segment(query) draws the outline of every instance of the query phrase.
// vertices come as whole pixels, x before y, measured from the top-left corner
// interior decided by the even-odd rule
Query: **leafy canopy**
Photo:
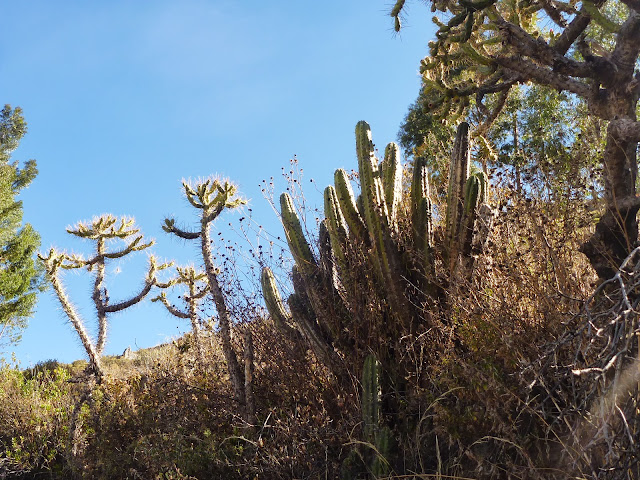
[[[36,264],[35,253],[40,244],[40,238],[31,225],[22,223],[23,212],[22,202],[16,199],[21,190],[29,185],[37,173],[36,160],[28,160],[21,168],[17,162],[11,162],[11,155],[26,132],[27,128],[20,108],[12,109],[9,105],[5,105],[0,114],[0,342],[14,342],[19,340],[21,331],[26,325],[26,320],[32,315],[36,300],[36,295],[43,285],[42,269]]]

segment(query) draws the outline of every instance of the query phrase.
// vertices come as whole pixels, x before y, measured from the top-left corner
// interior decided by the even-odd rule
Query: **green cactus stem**
[[[344,274],[349,271],[349,266],[345,250],[348,239],[348,233],[346,220],[342,213],[335,188],[331,186],[327,186],[324,192],[324,208],[328,231],[330,236],[331,246],[336,263],[337,263],[338,271]]]
[[[380,364],[374,355],[368,355],[365,359],[363,367],[362,380],[362,392],[361,405],[363,420],[363,426],[364,440],[372,442],[379,428],[380,416],[379,411],[380,395],[379,374]]]
[[[361,210],[358,205],[351,186],[347,173],[342,169],[338,169],[335,173],[334,178],[336,194],[340,208],[349,229],[349,234],[368,245],[369,239],[364,221],[360,213]]]
[[[397,215],[402,193],[402,167],[399,156],[399,148],[397,144],[393,143],[389,143],[385,149],[385,154],[381,165],[382,175],[382,180],[384,191],[384,196],[388,210],[389,222],[395,229],[397,226]]]
[[[291,196],[285,192],[280,197],[281,213],[281,217],[287,240],[290,250],[298,267],[307,274],[313,274],[317,268],[317,263],[315,259],[302,229],[301,223],[293,203]]]
[[[422,158],[417,158],[414,164],[410,196],[411,196],[412,221],[414,246],[424,257],[423,267],[425,276],[429,277],[433,277],[435,273],[435,266],[433,258],[433,233],[432,206],[430,198],[430,190],[427,172],[426,159]]]
[[[449,181],[447,199],[446,218],[445,243],[446,247],[445,254],[449,261],[449,270],[451,274],[455,271],[460,252],[461,238],[462,218],[464,214],[464,192],[469,176],[470,162],[469,139],[469,126],[466,122],[462,122],[458,127],[450,164]]]
[[[363,366],[361,407],[363,419],[363,440],[374,447],[363,457],[368,458],[369,469],[375,479],[391,472],[390,465],[387,459],[391,456],[393,437],[391,430],[383,424],[380,412],[381,390],[380,384],[381,366],[376,357],[371,354],[366,357]]]
[[[297,333],[296,329],[291,326],[293,319],[290,313],[286,311],[281,296],[277,287],[275,278],[271,269],[267,267],[263,267],[261,274],[261,285],[264,299],[268,311],[277,328],[284,334],[291,338],[295,338]]]
[[[459,244],[459,253],[464,257],[468,257],[471,253],[471,245],[474,229],[477,209],[481,191],[480,180],[477,175],[472,175],[467,180],[464,191],[464,206],[463,215],[461,219],[459,233],[460,237]]]

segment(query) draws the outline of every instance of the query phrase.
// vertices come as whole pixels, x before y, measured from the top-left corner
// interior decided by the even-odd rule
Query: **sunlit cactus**
[[[243,199],[237,196],[237,186],[229,181],[212,178],[197,182],[193,185],[187,182],[183,182],[183,188],[187,199],[192,206],[200,211],[200,226],[195,230],[184,230],[176,226],[174,219],[165,219],[163,228],[166,232],[188,240],[200,240],[201,253],[205,268],[209,292],[213,299],[217,313],[223,350],[235,399],[240,405],[246,405],[246,401],[244,372],[240,365],[231,341],[231,321],[225,298],[218,279],[219,270],[213,261],[210,230],[212,222],[226,209],[233,209],[247,202]],[[247,412],[247,417],[253,416],[254,412]]]
[[[366,230],[366,226],[362,217],[355,197],[347,173],[342,169],[337,169],[334,176],[336,194],[341,211],[349,228],[349,234],[353,237],[368,244],[369,240],[368,234]]]
[[[349,267],[347,259],[347,253],[345,250],[348,240],[348,229],[346,221],[342,213],[335,188],[332,186],[327,186],[324,192],[324,208],[327,224],[328,231],[330,236],[333,256],[340,272],[344,273],[348,271]]]
[[[297,332],[292,325],[293,319],[291,314],[286,311],[282,298],[276,284],[276,281],[271,269],[265,266],[261,273],[261,284],[263,295],[267,309],[278,330],[291,338],[295,338]]]
[[[312,273],[317,266],[317,264],[303,231],[300,220],[294,206],[291,196],[285,192],[280,197],[281,213],[281,217],[287,240],[290,250],[296,263],[301,270],[308,273]]]
[[[119,219],[107,213],[88,222],[81,222],[66,230],[69,234],[95,242],[95,254],[87,259],[77,254],[68,254],[51,249],[47,256],[39,255],[44,264],[50,281],[63,309],[77,333],[86,351],[95,374],[100,378],[104,375],[100,359],[103,354],[107,339],[108,325],[108,314],[124,310],[140,302],[157,282],[156,274],[158,270],[166,268],[170,265],[157,265],[155,258],[151,255],[149,269],[142,288],[139,292],[128,299],[116,302],[110,300],[108,289],[105,284],[105,266],[107,260],[119,259],[131,253],[149,248],[154,242],[143,242],[143,237],[135,226],[133,218],[123,217]],[[95,342],[90,338],[82,318],[67,295],[60,277],[60,270],[82,269],[86,268],[95,275],[91,297],[95,306],[98,328],[98,335]],[[126,243],[120,250],[108,250],[107,245],[111,240],[120,240]]]
[[[197,310],[200,303],[206,296],[209,292],[209,287],[207,283],[207,276],[205,272],[199,272],[193,267],[176,267],[176,276],[167,282],[162,283],[158,282],[158,286],[165,289],[178,285],[183,285],[187,288],[188,294],[180,296],[186,305],[186,310],[181,310],[169,301],[164,290],[157,296],[152,299],[152,302],[161,302],[165,307],[169,313],[179,318],[190,320],[193,338],[196,346],[198,361],[201,366],[205,366],[205,356],[201,331],[201,320]]]
[[[389,143],[385,149],[385,153],[384,158],[381,164],[383,189],[389,217],[389,223],[396,228],[398,210],[402,195],[402,166],[401,164],[398,145],[394,143]]]

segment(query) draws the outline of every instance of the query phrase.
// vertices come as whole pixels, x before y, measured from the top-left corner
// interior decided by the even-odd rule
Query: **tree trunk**
[[[581,250],[588,258],[600,279],[604,280],[612,277],[616,272],[619,266],[634,247],[638,239],[638,230],[637,213],[640,206],[636,197],[637,157],[637,142],[623,139],[618,132],[620,120],[615,119],[610,122],[607,132],[607,142],[603,161],[604,170],[606,210],[596,226],[595,232],[583,245]],[[635,115],[629,116],[635,121]]]

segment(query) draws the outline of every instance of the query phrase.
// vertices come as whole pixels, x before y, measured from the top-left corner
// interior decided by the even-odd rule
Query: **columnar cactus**
[[[385,425],[385,419],[398,419],[407,382],[397,351],[403,348],[401,342],[434,326],[447,307],[446,293],[456,293],[451,287],[462,273],[470,278],[474,257],[481,252],[491,228],[492,210],[487,204],[487,178],[482,174],[470,174],[468,125],[464,123],[459,126],[451,162],[450,180],[443,231],[436,235],[425,159],[415,160],[409,192],[402,189],[402,173],[396,144],[387,145],[382,163],[376,158],[369,125],[360,121],[355,128],[360,196],[354,195],[349,177],[342,168],[335,172],[335,184],[326,188],[324,194],[325,218],[320,226],[318,252],[316,256],[304,235],[290,196],[286,193],[281,196],[282,221],[295,263],[293,274],[294,293],[288,299],[289,313],[276,290],[272,272],[264,270],[262,285],[267,307],[275,323],[284,331],[293,323],[321,362],[338,376],[345,365],[363,361],[361,403],[363,418],[363,443],[372,447],[365,451],[358,449],[344,464],[346,476],[361,475],[356,458],[365,462],[367,471],[375,477],[390,474],[394,436],[403,434],[401,424]],[[434,316],[424,311],[435,307]],[[445,238],[438,245],[434,238]],[[402,231],[409,224],[410,230]]]
[[[366,452],[364,457],[369,459],[369,469],[375,478],[388,474],[390,470],[388,460],[391,453],[392,434],[389,428],[385,426],[380,414],[381,389],[380,384],[381,365],[374,355],[368,355],[364,361],[362,377],[362,386],[361,407],[363,419],[363,434],[365,441],[374,446],[373,451]]]
[[[361,405],[363,420],[363,426],[364,438],[372,440],[379,429],[380,418],[379,409],[379,405],[381,393],[379,382],[379,374],[380,364],[374,355],[368,355],[365,359],[363,366],[362,381],[362,390]]]
[[[290,250],[297,265],[300,270],[306,273],[313,274],[317,268],[317,264],[310,247],[303,232],[300,220],[294,206],[291,196],[285,192],[280,197],[281,213],[281,217],[287,240]]]
[[[157,270],[167,268],[169,265],[157,265],[154,257],[150,257],[149,269],[142,289],[135,295],[126,300],[114,303],[110,301],[108,290],[105,284],[105,261],[121,258],[131,253],[149,248],[154,242],[143,243],[143,237],[135,226],[132,218],[123,217],[118,219],[110,214],[94,218],[91,222],[80,222],[76,226],[68,228],[67,232],[75,236],[94,241],[96,245],[96,253],[86,260],[81,255],[71,255],[51,249],[48,256],[39,255],[45,266],[50,281],[64,310],[77,333],[89,357],[90,365],[99,379],[104,375],[100,359],[103,354],[107,339],[108,323],[108,314],[121,311],[140,302],[157,282],[156,276]],[[60,278],[60,269],[66,270],[86,268],[94,274],[92,298],[96,311],[98,327],[98,336],[95,344],[88,334],[84,322],[68,297]],[[108,251],[106,244],[111,240],[121,240],[127,243],[121,250]]]
[[[263,288],[268,308],[276,323],[286,325],[291,318],[322,358],[333,357],[329,352],[343,345],[357,345],[361,339],[347,336],[355,330],[353,323],[359,316],[359,312],[372,306],[370,300],[353,298],[363,294],[363,280],[369,282],[370,288],[383,299],[379,304],[381,324],[375,326],[378,335],[392,335],[400,324],[415,330],[425,319],[421,306],[428,297],[440,303],[448,279],[453,279],[461,269],[469,274],[473,258],[480,250],[491,226],[490,221],[478,221],[478,212],[488,209],[486,177],[482,174],[469,175],[470,166],[468,126],[465,122],[459,127],[452,157],[443,246],[434,245],[432,209],[425,159],[418,159],[414,165],[408,198],[404,200],[401,179],[402,173],[396,144],[387,145],[382,163],[376,158],[369,125],[365,122],[358,122],[355,132],[361,194],[356,201],[347,173],[341,169],[335,171],[335,186],[328,186],[324,191],[325,219],[321,224],[319,258],[315,256],[304,234],[291,197],[286,193],[281,195],[282,221],[295,263],[294,284],[295,293],[289,300],[291,314],[286,312],[281,301],[277,303],[266,272]],[[410,218],[411,235],[402,235],[398,218]],[[446,266],[445,272],[436,272],[437,259],[443,259]],[[379,361],[386,363],[388,353],[380,351]],[[373,272],[372,278],[362,278],[363,272]],[[360,331],[371,331],[369,324]],[[356,258],[354,252],[366,253]],[[325,227],[330,241],[326,241]]]

